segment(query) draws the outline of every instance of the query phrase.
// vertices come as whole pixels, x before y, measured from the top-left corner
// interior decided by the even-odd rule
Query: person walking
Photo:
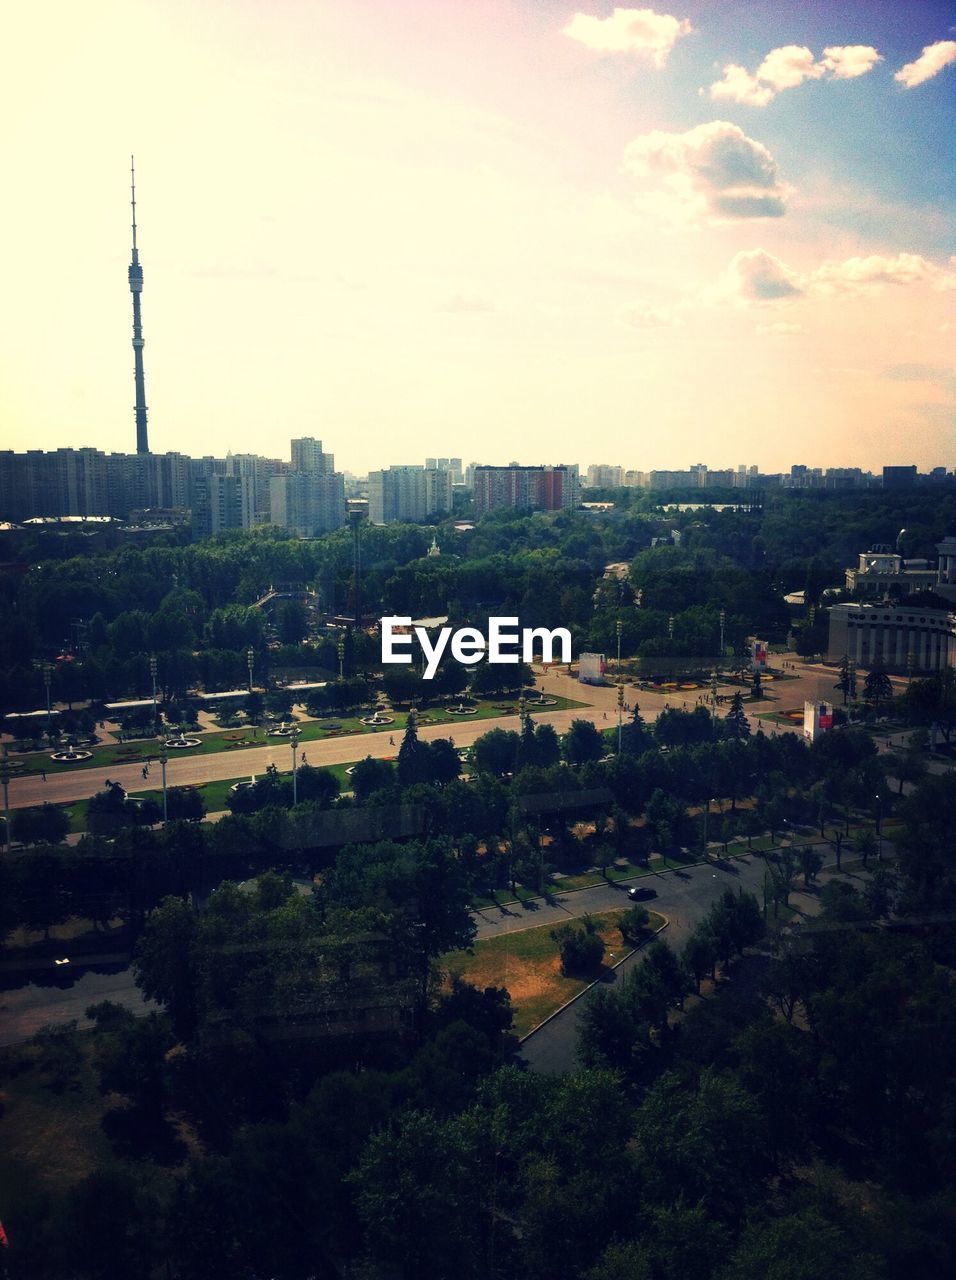
[[[46,771],[45,769],[41,769],[41,778],[44,783],[46,782]]]

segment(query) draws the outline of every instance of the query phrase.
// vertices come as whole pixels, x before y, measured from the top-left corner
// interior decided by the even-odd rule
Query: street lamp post
[[[617,647],[617,674],[619,681],[621,677],[621,646],[623,623],[619,618],[615,624]]]
[[[290,735],[290,743],[292,756],[293,806],[297,805],[297,749],[300,736],[298,727],[294,725],[291,730]]]
[[[159,761],[161,768],[162,792],[163,816],[163,822],[165,826],[168,822],[167,781],[167,771],[168,756],[164,745],[159,756]]]
[[[53,669],[50,663],[44,662],[42,669],[42,675],[45,688],[46,699],[47,719],[46,725],[48,738],[51,730],[52,709],[51,696],[51,684]]]
[[[0,757],[0,781],[3,791],[4,819],[4,843],[6,851],[10,852],[10,818],[8,792],[10,777],[10,768],[7,754],[8,750],[6,742],[2,748],[2,757]]]
[[[251,646],[246,650],[246,655],[248,674],[248,691],[251,695],[253,691],[253,670],[255,654],[254,650]]]
[[[623,686],[618,685],[617,694],[618,725],[617,744],[617,754],[621,755],[622,745],[623,712],[624,698],[624,693]]]
[[[725,636],[725,629],[726,613],[724,609],[721,609],[719,615],[720,637],[720,658],[722,662],[724,654]]]
[[[149,665],[152,687],[153,719],[153,723],[154,735],[158,730],[157,693],[157,675],[158,669],[156,655],[151,655],[149,659]]]
[[[344,668],[345,646],[344,636],[340,636],[337,645],[337,653],[339,665],[339,680],[344,679]]]
[[[673,642],[674,630],[674,625],[675,619],[673,614],[668,617],[668,637],[670,642]]]
[[[705,800],[704,822],[703,845],[703,854],[705,860],[708,854],[708,834],[710,803],[710,797]]]
[[[882,795],[878,793],[875,797],[878,807],[876,825],[876,829],[878,840],[878,861],[882,861],[882,833],[881,829],[882,823]]]

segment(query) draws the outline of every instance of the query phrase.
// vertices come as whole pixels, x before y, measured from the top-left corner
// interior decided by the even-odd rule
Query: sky
[[[150,445],[154,452],[288,454],[291,436],[315,435],[350,472],[446,454],[489,463],[615,463],[630,468],[844,466],[956,466],[956,236],[956,6],[931,0],[692,0],[651,8],[615,6],[596,0],[213,0],[21,0],[5,10],[0,165],[5,181],[0,248],[0,446],[15,449],[84,446],[134,451],[128,163],[135,151]]]

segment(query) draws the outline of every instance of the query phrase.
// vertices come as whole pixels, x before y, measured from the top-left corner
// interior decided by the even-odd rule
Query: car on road
[[[653,888],[636,886],[632,886],[627,891],[628,898],[633,901],[643,901],[656,898],[658,892]]]

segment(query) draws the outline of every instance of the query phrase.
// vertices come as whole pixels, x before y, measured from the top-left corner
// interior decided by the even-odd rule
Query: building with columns
[[[829,632],[828,659],[835,662],[847,655],[856,665],[868,668],[878,667],[902,672],[909,669],[912,654],[912,670],[918,673],[933,672],[956,666],[956,603],[950,608],[929,608],[904,602],[889,604],[848,603],[833,605],[829,611]]]

